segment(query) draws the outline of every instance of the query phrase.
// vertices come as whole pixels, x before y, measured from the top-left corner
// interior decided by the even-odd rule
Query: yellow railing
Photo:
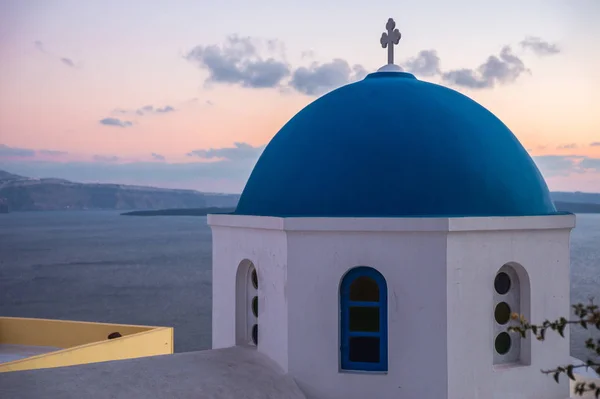
[[[167,327],[140,326],[42,319],[0,317],[0,344],[20,345],[61,348],[52,352],[0,364],[0,372],[68,366],[73,365],[167,354],[173,354],[173,328]],[[121,337],[114,339],[108,339],[109,334],[119,332]]]

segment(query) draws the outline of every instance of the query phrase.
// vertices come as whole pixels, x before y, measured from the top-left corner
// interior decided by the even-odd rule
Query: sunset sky
[[[0,0],[0,169],[33,177],[58,177],[78,181],[110,182],[223,192],[240,192],[260,152],[286,121],[321,94],[358,79],[386,63],[386,52],[378,43],[388,17],[394,17],[403,37],[396,49],[396,62],[420,79],[444,85],[464,93],[495,113],[516,135],[535,160],[552,190],[600,192],[600,0],[509,0],[505,1],[457,0],[379,0],[375,2],[352,0],[225,0],[219,1],[197,0]]]

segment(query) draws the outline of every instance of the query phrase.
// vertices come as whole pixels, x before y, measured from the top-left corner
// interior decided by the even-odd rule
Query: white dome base
[[[395,64],[386,64],[378,69],[377,72],[403,72],[403,69],[399,66]]]

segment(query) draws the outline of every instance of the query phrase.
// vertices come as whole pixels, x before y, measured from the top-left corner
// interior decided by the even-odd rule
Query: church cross
[[[387,47],[388,51],[388,64],[394,64],[394,45],[398,44],[401,37],[401,34],[398,29],[395,29],[396,25],[395,21],[390,17],[386,25],[387,32],[382,33],[380,41],[383,49]]]

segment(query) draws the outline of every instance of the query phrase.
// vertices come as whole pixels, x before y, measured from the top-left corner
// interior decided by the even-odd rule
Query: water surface
[[[0,215],[0,315],[167,326],[175,327],[175,350],[179,352],[206,349],[211,346],[211,234],[205,217],[126,217],[111,211],[72,211],[68,212],[22,212]],[[600,300],[600,215],[588,215],[577,216],[577,228],[572,232],[571,301],[586,301],[592,295]],[[589,332],[572,330],[572,352],[574,356],[585,356],[581,341],[589,336]]]

